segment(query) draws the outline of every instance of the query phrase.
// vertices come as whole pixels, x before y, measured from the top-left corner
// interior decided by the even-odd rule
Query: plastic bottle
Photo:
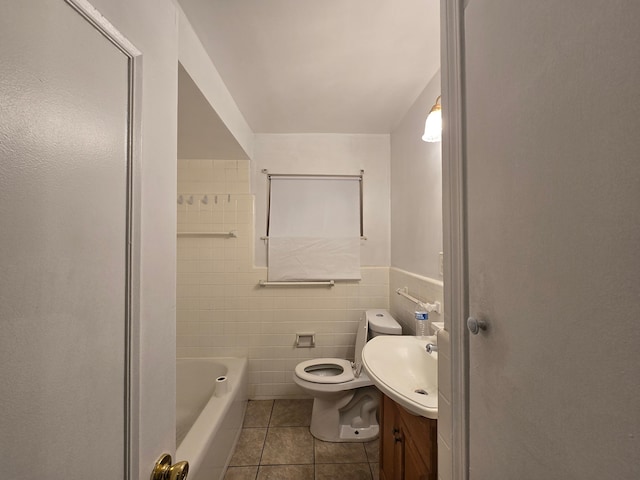
[[[415,337],[422,339],[428,335],[428,312],[424,311],[415,311]]]

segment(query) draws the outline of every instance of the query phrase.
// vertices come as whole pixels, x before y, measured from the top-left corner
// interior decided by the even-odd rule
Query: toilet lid
[[[336,358],[319,358],[301,362],[296,366],[295,371],[296,376],[301,379],[313,383],[334,384],[352,381],[354,377],[350,361]]]

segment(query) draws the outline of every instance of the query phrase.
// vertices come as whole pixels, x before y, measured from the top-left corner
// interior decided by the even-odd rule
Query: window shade
[[[360,208],[360,177],[307,177],[273,176],[271,180],[270,192],[268,237],[323,237],[327,238],[360,236],[361,215]]]
[[[329,177],[271,176],[268,231],[269,242],[268,261],[268,276],[270,281],[290,281],[360,279],[361,194],[360,177]]]

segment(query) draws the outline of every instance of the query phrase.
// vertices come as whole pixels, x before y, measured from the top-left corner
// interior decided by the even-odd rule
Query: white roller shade
[[[360,279],[361,194],[360,177],[331,177],[275,176],[271,179],[270,191],[268,276],[270,281]]]
[[[269,237],[324,237],[328,238],[360,236],[360,177],[303,177],[273,176],[271,180],[270,198]]]

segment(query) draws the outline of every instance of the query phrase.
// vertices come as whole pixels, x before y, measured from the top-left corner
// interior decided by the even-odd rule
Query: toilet
[[[364,311],[358,327],[355,348],[355,362],[336,358],[319,358],[301,362],[295,368],[293,379],[297,385],[314,398],[310,430],[312,435],[320,440],[332,442],[364,442],[377,438],[379,431],[377,416],[380,394],[362,368],[362,349],[368,340],[379,335],[402,335],[402,328],[386,310],[376,309]]]

